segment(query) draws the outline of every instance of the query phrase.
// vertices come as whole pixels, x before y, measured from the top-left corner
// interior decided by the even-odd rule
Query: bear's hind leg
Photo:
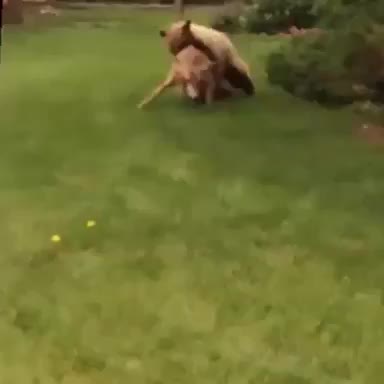
[[[251,79],[248,76],[248,75],[242,72],[238,69],[232,65],[228,64],[224,73],[224,77],[230,84],[233,88],[235,88],[242,89],[246,95],[250,96],[254,94],[255,92],[254,86]]]

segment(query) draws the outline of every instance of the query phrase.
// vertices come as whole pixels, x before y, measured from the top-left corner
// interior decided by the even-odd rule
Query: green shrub
[[[340,2],[334,8],[330,8],[322,24],[329,27],[328,32],[323,34],[293,38],[291,43],[279,52],[272,54],[269,58],[267,67],[268,77],[271,83],[278,85],[289,92],[304,98],[330,104],[342,104],[365,100],[384,102],[384,25],[377,22],[384,19],[384,5],[378,0],[353,0],[348,7]]]
[[[320,37],[297,37],[285,50],[271,55],[267,63],[267,67],[268,79],[272,84],[279,85],[287,91],[299,97],[302,97],[314,101],[327,102],[341,104],[349,102],[349,87],[346,80],[342,76],[342,72],[339,63],[334,59],[332,63],[328,61],[325,49],[328,43],[328,37],[322,36]]]
[[[315,7],[315,0],[260,0],[249,8],[245,15],[246,23],[245,27],[248,32],[255,33],[263,33],[272,34],[280,32],[287,31],[291,26],[295,26],[299,28],[310,28],[314,26],[319,19],[321,7]]]
[[[244,8],[242,3],[236,2],[232,2],[224,5],[214,17],[211,23],[212,28],[216,29],[220,31],[231,33],[236,32],[242,29],[242,20],[244,12]]]

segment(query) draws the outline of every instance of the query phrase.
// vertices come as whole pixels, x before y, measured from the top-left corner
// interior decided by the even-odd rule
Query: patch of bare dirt
[[[358,137],[362,140],[375,147],[377,147],[384,148],[384,126],[375,124],[365,123],[363,124],[357,128],[356,133]]]

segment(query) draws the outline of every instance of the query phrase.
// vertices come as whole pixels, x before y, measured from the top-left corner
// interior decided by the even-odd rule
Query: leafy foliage
[[[220,10],[214,17],[211,23],[212,27],[220,31],[227,32],[231,33],[236,32],[242,29],[242,23],[244,11],[244,6],[240,3],[234,2],[236,3],[229,3],[224,5]]]
[[[328,104],[343,104],[361,100],[384,101],[384,27],[377,22],[384,19],[384,8],[379,1],[369,0],[358,0],[349,5],[345,5],[342,0],[331,8],[323,20],[323,25],[329,27],[328,31],[319,35],[294,38],[288,46],[270,56],[267,65],[268,76],[271,83],[280,85],[286,90],[298,96]]]
[[[289,27],[294,26],[301,28],[309,28],[315,25],[321,14],[322,6],[315,6],[314,0],[260,0],[250,7],[245,17],[246,21],[246,31],[254,33],[260,33],[262,32],[271,34],[288,30]]]

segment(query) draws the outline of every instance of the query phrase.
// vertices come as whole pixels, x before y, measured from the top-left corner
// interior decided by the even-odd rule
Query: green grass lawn
[[[86,23],[79,12],[53,27],[33,27],[7,31],[0,77],[0,384],[110,384],[114,383],[187,384],[381,384],[384,376],[384,311],[381,298],[384,281],[384,163],[383,155],[355,139],[352,133],[357,121],[349,110],[330,111],[299,100],[267,86],[263,64],[268,53],[280,43],[277,39],[236,36],[236,44],[251,64],[257,87],[257,97],[198,109],[171,92],[140,112],[135,105],[164,75],[171,60],[158,37],[158,29],[172,16],[164,11],[129,11],[103,26]],[[54,245],[49,239],[59,233],[63,241]],[[86,228],[86,220],[96,220],[96,227]],[[73,24],[74,16],[84,22]]]

